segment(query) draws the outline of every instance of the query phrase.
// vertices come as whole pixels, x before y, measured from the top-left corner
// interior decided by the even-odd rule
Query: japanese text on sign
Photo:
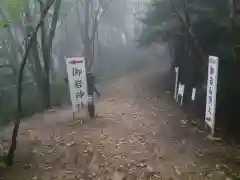
[[[207,92],[206,103],[206,113],[205,120],[207,125],[214,131],[215,121],[216,100],[217,89],[218,71],[218,61],[219,61],[218,57],[211,56],[209,57],[208,76]]]
[[[67,71],[68,75],[69,85],[71,96],[71,100],[73,108],[73,112],[79,112],[87,103],[87,85],[86,76],[85,63],[84,58],[78,57],[76,58],[67,58],[66,62],[67,64]]]

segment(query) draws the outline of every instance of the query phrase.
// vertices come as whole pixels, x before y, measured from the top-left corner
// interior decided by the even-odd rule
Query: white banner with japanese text
[[[210,56],[209,56],[208,75],[207,93],[206,102],[206,110],[205,121],[207,125],[211,128],[213,133],[214,133],[215,129],[215,119],[216,103],[217,89],[218,77],[218,73],[219,59],[218,57]]]
[[[73,113],[78,112],[84,107],[87,105],[88,98],[87,87],[87,81],[86,74],[85,61],[83,57],[75,57],[71,58],[66,58],[66,65],[68,76],[68,83],[70,91],[71,100],[73,109]]]

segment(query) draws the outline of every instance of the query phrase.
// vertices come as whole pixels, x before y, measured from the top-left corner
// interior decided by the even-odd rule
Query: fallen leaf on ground
[[[191,121],[192,125],[197,125],[197,122],[194,120]]]
[[[23,165],[24,169],[28,169],[32,168],[32,165],[30,164],[24,164],[24,167]]]
[[[154,172],[154,171],[153,167],[152,167],[148,165],[147,164],[146,170],[147,168],[148,172]]]
[[[202,151],[198,150],[196,152],[196,156],[200,157],[204,156],[204,153]]]
[[[180,176],[181,174],[179,167],[175,166],[173,166],[173,169],[176,174]]]
[[[138,165],[136,166],[140,168],[147,167],[147,164],[143,163],[138,163],[140,164],[136,164]]]
[[[53,149],[46,151],[50,154],[51,154],[55,152],[56,150],[54,147]]]
[[[48,166],[44,167],[44,170],[51,170],[53,168],[51,166]]]
[[[77,134],[77,132],[71,132],[67,134],[69,135],[69,136]]]
[[[168,121],[166,119],[164,122],[164,125],[168,124]]]
[[[180,123],[183,125],[187,125],[188,121],[189,120],[180,120]]]
[[[194,162],[193,162],[190,164],[194,167],[196,167],[198,165]]]
[[[67,146],[70,147],[76,145],[77,143],[73,141],[73,142],[68,143]]]
[[[115,171],[113,175],[113,180],[123,180],[125,178],[125,174],[119,171]]]
[[[209,175],[208,173],[204,179],[207,180],[226,180],[226,176],[224,172],[222,171],[212,171],[214,172],[210,172]]]

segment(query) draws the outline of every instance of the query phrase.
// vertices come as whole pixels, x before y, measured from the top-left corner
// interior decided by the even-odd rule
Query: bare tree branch
[[[93,24],[93,28],[91,37],[91,41],[93,41],[94,38],[95,40],[95,36],[99,23],[100,19],[99,14],[100,16],[101,4],[99,4],[99,9],[98,7],[97,11],[95,15],[95,18]],[[106,7],[101,8],[103,9],[103,11],[101,15],[102,16],[105,14],[109,6],[112,1],[113,0],[108,0],[108,1],[105,6]],[[104,0],[99,1],[102,3],[103,1]],[[99,20],[98,18],[99,16]]]
[[[206,59],[205,55],[201,46],[192,29],[187,23],[181,15],[179,11],[175,5],[173,1],[174,0],[170,0],[171,5],[178,18],[180,22],[184,27],[191,38],[192,39],[195,46],[201,57],[202,62],[203,60],[204,65],[206,65],[206,63],[205,59]]]

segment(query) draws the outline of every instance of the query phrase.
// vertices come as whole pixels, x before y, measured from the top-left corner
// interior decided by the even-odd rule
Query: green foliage
[[[142,21],[146,26],[143,30],[142,37],[141,35],[140,41],[139,39],[141,45],[147,45],[147,46],[156,41],[159,39],[159,36],[162,36],[170,30],[169,28],[174,20],[175,20],[175,17],[172,11],[169,1],[163,0],[165,1],[158,2],[151,5],[153,6],[149,6],[146,16]]]
[[[40,3],[36,0],[0,0],[0,63],[1,67],[0,72],[0,125],[9,122],[9,120],[14,120],[17,114],[16,107],[17,109],[17,90],[16,81],[20,67],[20,64],[26,50],[26,36],[34,31],[35,28],[40,19],[41,14],[40,9]],[[45,26],[45,33],[39,33],[39,36],[33,41],[29,55],[27,58],[27,65],[24,71],[24,81],[33,81],[36,83],[24,83],[22,97],[23,110],[22,115],[25,116],[29,116],[44,109],[43,103],[43,99],[50,99],[41,87],[43,87],[47,84],[47,80],[42,81],[41,77],[46,77],[45,72],[43,68],[47,67],[46,63],[53,64],[50,63],[51,59],[52,38],[54,38],[55,24],[57,24],[59,10],[62,1],[58,0],[56,1],[43,0],[43,8],[49,7],[47,2],[55,3],[52,7],[52,11],[48,13],[45,18],[47,19],[44,24]],[[52,90],[51,93],[52,105],[62,104],[68,98],[61,98],[64,97],[68,97],[67,93],[68,89],[61,84],[49,85],[49,91]],[[68,12],[73,4],[66,0],[63,4],[65,5],[61,10],[63,16],[63,12]],[[43,46],[39,46],[44,39],[45,41]],[[44,65],[40,62],[44,58]],[[10,66],[11,68],[6,68],[6,66]]]
[[[18,20],[20,16],[21,16],[24,11],[24,10],[29,3],[29,0],[1,0],[0,5],[2,10],[4,10],[7,14],[8,16],[6,21],[5,19],[0,21],[0,26],[3,25],[9,24],[11,22]]]
[[[180,66],[180,73],[179,77],[181,82],[185,84],[191,91],[192,86],[200,85],[201,87],[206,82],[207,72],[207,56],[210,55],[218,56],[220,58],[218,86],[217,109],[217,117],[228,119],[228,123],[233,122],[239,118],[239,109],[238,109],[240,98],[239,92],[240,90],[240,81],[236,78],[240,76],[239,69],[240,65],[239,61],[240,57],[239,48],[237,52],[233,50],[235,47],[240,45],[240,37],[238,33],[240,29],[239,24],[235,23],[235,34],[232,30],[233,25],[230,16],[230,8],[229,1],[223,0],[163,0],[159,1],[156,1],[148,11],[145,18],[141,21],[146,25],[143,30],[142,35],[139,41],[141,45],[150,45],[160,39],[166,41],[171,49],[174,65]],[[204,112],[205,108],[206,94],[202,93],[201,97],[198,98],[203,100],[196,106],[201,107]],[[201,49],[203,56],[199,54],[199,47],[196,47],[195,41],[197,41]],[[239,127],[239,121],[234,123],[233,127]],[[194,38],[189,34],[189,29],[193,32]],[[192,95],[189,93],[185,93],[187,98],[186,99]]]
[[[0,20],[0,28],[3,28],[10,24],[12,22],[9,20]]]
[[[17,108],[16,93],[16,86],[12,86],[1,89],[0,108],[0,125],[4,125],[9,123],[10,121],[15,119],[17,117],[17,113],[16,106]],[[27,117],[31,116],[35,113],[39,112],[43,112],[44,107],[43,106],[42,98],[40,97],[39,92],[37,88],[35,83],[31,82],[33,83],[28,83],[23,85],[23,117]],[[64,84],[54,84],[51,86],[52,100],[52,104],[54,105],[58,105],[70,102],[68,92],[68,87]]]
[[[180,23],[177,24],[176,13],[173,9],[169,0],[158,1],[153,3],[152,5],[148,10],[145,17],[142,21],[146,26],[143,32],[141,39],[141,43],[151,44],[153,42],[158,39],[159,36],[163,36],[167,33],[171,33],[171,35],[178,33],[180,31],[181,27]],[[196,24],[200,21],[205,19],[209,19],[213,22],[220,26],[224,26],[230,28],[231,22],[229,16],[229,7],[228,1],[222,0],[193,0],[191,1],[187,1],[186,8],[189,14],[190,21],[192,24]],[[185,18],[185,11],[181,0],[173,1],[183,19]]]

